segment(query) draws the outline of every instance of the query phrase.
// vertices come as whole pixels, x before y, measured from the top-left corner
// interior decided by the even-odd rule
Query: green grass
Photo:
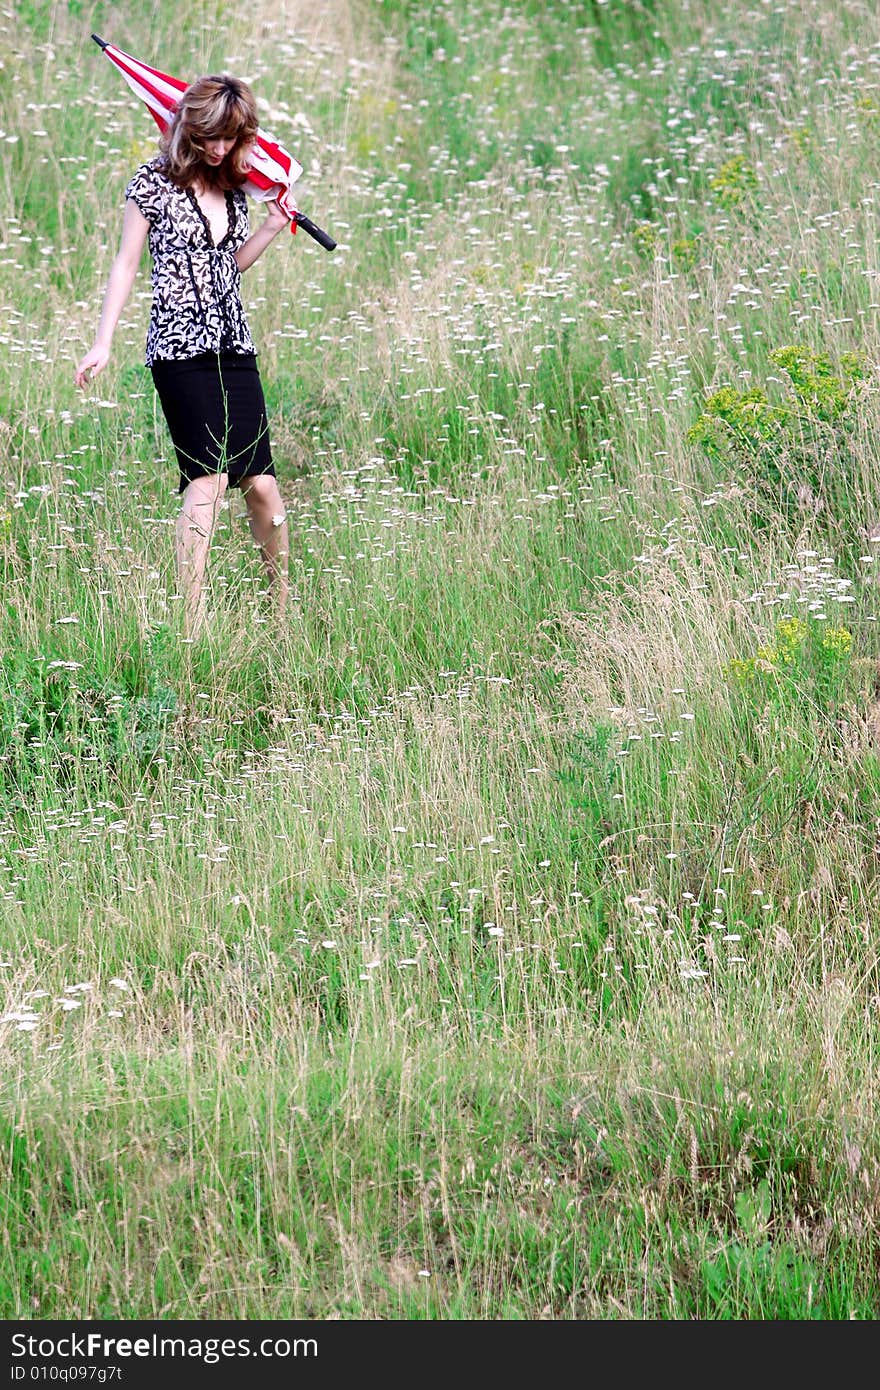
[[[789,4],[731,15],[712,0],[684,5],[391,3],[255,4],[246,18],[214,0],[187,7],[17,4],[2,19],[0,293],[7,308],[0,383],[0,962],[2,1018],[0,1315],[10,1318],[773,1319],[876,1318],[878,1179],[873,1060],[877,1046],[880,769],[876,623],[877,505],[876,99],[866,54],[880,35],[864,5]],[[170,72],[240,71],[265,103],[260,118],[306,165],[298,201],[340,244],[330,257],[302,235],[278,241],[244,279],[291,536],[292,609],[279,627],[237,495],[221,515],[212,551],[208,631],[185,642],[173,563],[177,468],[142,355],[150,287],[143,272],[117,331],[111,365],[84,397],[72,388],[73,367],[92,339],[130,171],[153,151],[151,125],[88,37],[93,29]]]

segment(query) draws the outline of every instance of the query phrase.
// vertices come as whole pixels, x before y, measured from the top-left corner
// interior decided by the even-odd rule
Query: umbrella
[[[332,251],[336,246],[336,241],[295,207],[290,189],[302,172],[302,166],[285,148],[259,130],[250,158],[249,176],[243,187],[257,201],[275,200],[291,221],[292,233],[299,226],[327,250]],[[146,105],[161,131],[166,130],[178,98],[190,84],[152,68],[92,33],[92,38],[120,71],[130,87]]]

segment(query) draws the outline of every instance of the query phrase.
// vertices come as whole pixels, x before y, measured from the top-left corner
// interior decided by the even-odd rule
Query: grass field
[[[880,1201],[878,1124],[880,829],[877,570],[880,565],[880,253],[880,17],[863,0],[782,0],[731,7],[718,0],[356,0],[90,4],[8,0],[0,12],[0,559],[0,979],[0,1318],[827,1319],[877,1317]],[[224,511],[212,552],[208,631],[186,642],[173,562],[177,467],[142,356],[150,293],[145,264],[104,373],[84,396],[73,389],[73,367],[92,340],[131,171],[154,150],[152,122],[89,38],[91,31],[181,77],[228,69],[253,83],[266,127],[304,163],[297,201],[340,245],[330,256],[303,235],[279,238],[243,282],[291,531],[292,608],[279,629],[237,497]]]

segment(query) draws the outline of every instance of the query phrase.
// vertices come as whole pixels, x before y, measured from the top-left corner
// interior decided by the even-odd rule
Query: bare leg
[[[211,540],[228,479],[226,474],[217,474],[192,480],[184,491],[182,509],[176,524],[176,555],[178,582],[185,601],[185,629],[188,637],[196,637],[201,632],[205,618],[203,584]]]
[[[246,504],[251,535],[259,547],[278,616],[282,617],[286,608],[289,588],[288,575],[288,528],[285,509],[276,478],[267,474],[263,475],[248,475],[242,479],[241,488]]]

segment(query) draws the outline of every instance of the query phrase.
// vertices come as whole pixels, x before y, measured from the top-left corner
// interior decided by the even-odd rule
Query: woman
[[[176,526],[177,575],[184,596],[186,635],[196,637],[204,621],[203,581],[213,529],[226,486],[241,486],[253,539],[259,545],[279,617],[287,602],[287,523],[271,457],[265,406],[255,350],[241,304],[239,279],[289,221],[275,202],[259,228],[251,234],[243,184],[258,122],[254,96],[245,83],[227,75],[201,77],[184,91],[156,159],[139,167],[128,185],[120,248],[110,272],[95,342],[76,368],[75,381],[82,388],[102,370],[109,359],[112,336],[135,279],[145,240],[150,239],[153,297],[145,354],[179,461],[182,507]]]

